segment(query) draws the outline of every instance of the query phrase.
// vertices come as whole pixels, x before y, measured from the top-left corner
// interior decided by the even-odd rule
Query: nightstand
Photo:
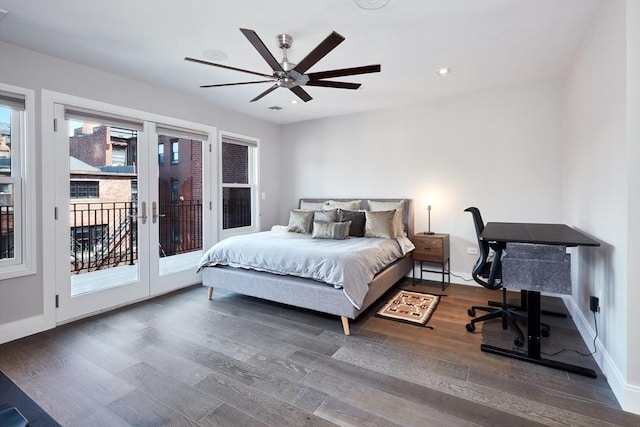
[[[413,253],[413,259],[420,262],[420,280],[423,280],[423,272],[438,273],[442,274],[442,289],[443,291],[450,282],[450,266],[449,261],[450,255],[449,234],[435,233],[431,234],[423,233],[418,233],[413,236],[412,241],[415,246]],[[422,263],[433,264],[439,264],[440,268],[439,270],[430,269],[425,267]],[[445,281],[445,275],[447,280]]]

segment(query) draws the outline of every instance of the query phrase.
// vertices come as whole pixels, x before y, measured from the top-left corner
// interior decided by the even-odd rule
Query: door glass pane
[[[198,255],[202,249],[202,198],[203,194],[202,183],[202,141],[184,138],[177,138],[159,134],[158,147],[170,147],[171,161],[167,163],[159,158],[158,189],[158,198],[159,202],[157,223],[159,236],[160,275],[179,270],[187,258],[191,262],[191,257],[182,256],[186,254]],[[159,149],[159,155],[164,152],[164,148]],[[188,264],[190,269],[192,264]]]
[[[137,173],[136,166],[138,134],[135,130],[114,127],[97,123],[85,123],[69,120],[69,168],[69,219],[71,290],[72,296],[106,289],[130,283],[138,279],[138,238]]]

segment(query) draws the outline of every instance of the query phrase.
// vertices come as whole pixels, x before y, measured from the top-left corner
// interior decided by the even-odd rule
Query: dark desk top
[[[481,234],[481,238],[488,241],[545,244],[573,247],[571,246],[600,246],[600,243],[587,235],[573,228],[563,224],[520,223],[494,222],[488,222],[483,230]]]

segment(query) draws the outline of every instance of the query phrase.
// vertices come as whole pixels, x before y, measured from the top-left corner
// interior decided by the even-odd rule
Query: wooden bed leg
[[[348,336],[350,335],[349,320],[347,317],[343,316],[341,316],[342,324],[344,332],[344,334]]]
[[[213,287],[209,287],[208,292],[208,299],[211,300],[212,300],[213,292]]]

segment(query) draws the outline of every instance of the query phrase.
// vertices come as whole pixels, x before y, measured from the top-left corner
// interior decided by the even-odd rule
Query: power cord
[[[593,313],[595,329],[596,333],[593,340],[593,345],[594,349],[593,352],[587,353],[583,353],[577,350],[573,349],[566,349],[566,348],[553,353],[547,354],[549,353],[541,353],[547,356],[554,356],[561,353],[565,351],[571,351],[576,353],[582,356],[589,356],[594,355],[597,351],[596,341],[598,336],[598,332],[597,319],[594,311]]]
[[[594,322],[596,333],[593,340],[593,345],[594,349],[593,352],[587,353],[583,353],[577,350],[565,348],[553,353],[549,353],[541,352],[542,355],[549,356],[553,356],[557,355],[566,351],[571,351],[585,357],[590,356],[596,354],[597,350],[596,342],[598,335],[597,319],[593,311]],[[513,347],[512,350],[519,353],[523,354],[527,354],[527,351],[525,349],[517,347]]]
[[[463,277],[453,273],[449,273],[450,275],[455,277],[461,279],[466,282],[471,282],[475,280],[473,279],[467,279]]]

